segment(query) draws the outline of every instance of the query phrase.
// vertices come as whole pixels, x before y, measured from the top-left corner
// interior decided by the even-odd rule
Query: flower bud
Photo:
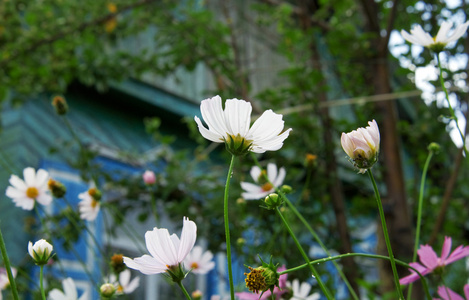
[[[142,176],[143,180],[146,185],[152,185],[156,183],[156,176],[154,172],[149,170],[146,170],[143,174]]]
[[[257,293],[267,291],[268,289],[272,289],[279,284],[279,276],[276,269],[271,268],[275,266],[266,265],[262,266],[256,268],[248,267],[250,271],[249,273],[243,273],[246,277],[245,281],[246,283],[246,287],[252,292]]]
[[[49,179],[48,184],[49,189],[54,197],[57,198],[62,198],[66,193],[66,187],[60,182],[53,179]]]
[[[197,290],[196,290],[192,292],[192,299],[195,300],[201,300],[203,295],[201,291]]]
[[[64,97],[60,96],[55,96],[52,101],[52,104],[55,109],[57,114],[60,115],[65,115],[68,111],[68,105]]]
[[[30,255],[33,259],[37,265],[41,266],[47,264],[48,261],[51,256],[52,250],[53,250],[53,246],[45,240],[43,239],[37,241],[33,246],[32,242],[29,242],[28,247],[28,251]]]
[[[116,291],[116,289],[114,285],[110,283],[106,283],[102,285],[101,284],[100,290],[100,294],[104,297],[109,298],[113,296]]]
[[[292,192],[293,190],[291,186],[287,185],[282,185],[280,189],[283,193],[288,194]]]
[[[279,195],[275,193],[272,193],[267,196],[266,196],[264,201],[267,206],[267,208],[272,209],[274,209],[278,207],[281,203],[281,197],[279,197]]]
[[[111,257],[111,261],[110,263],[111,267],[114,272],[114,273],[118,274],[125,270],[126,268],[126,266],[123,261],[123,255],[121,254],[115,254]]]
[[[246,204],[246,200],[243,198],[241,197],[237,199],[236,202],[237,205],[242,205]]]
[[[252,145],[252,141],[251,140],[247,140],[239,134],[236,136],[232,135],[228,135],[225,139],[225,144],[226,148],[229,152],[235,156],[242,156],[248,153]]]
[[[317,155],[311,154],[312,153],[307,153],[305,159],[304,163],[306,167],[311,168],[316,166],[317,162]]]
[[[100,201],[102,196],[101,191],[98,189],[94,187],[88,190],[88,194],[96,201]]]
[[[433,142],[429,144],[428,149],[429,151],[434,153],[438,153],[440,149],[440,145],[434,142]]]

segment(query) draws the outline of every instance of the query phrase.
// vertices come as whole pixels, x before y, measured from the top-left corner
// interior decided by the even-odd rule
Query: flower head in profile
[[[432,247],[428,245],[421,245],[417,253],[422,264],[415,262],[410,263],[409,265],[414,268],[423,275],[426,275],[433,272],[442,272],[445,266],[465,257],[469,255],[469,246],[459,246],[450,254],[452,243],[451,237],[446,237],[442,248],[441,257],[438,257]],[[417,273],[410,268],[411,275],[402,278],[399,282],[404,285],[411,283],[419,279],[419,277]]]
[[[278,284],[274,284],[273,286],[269,286],[265,289],[261,289],[261,285],[269,285],[274,277],[269,276],[270,271],[267,273],[263,273],[265,267],[259,267],[255,269],[251,268],[250,269],[251,272],[244,274],[247,276],[246,281],[246,285],[251,292],[242,292],[236,293],[236,297],[240,300],[265,300],[272,299],[273,294],[277,300],[281,299],[281,296],[286,293],[287,281],[288,274],[283,274],[278,276]],[[286,270],[286,266],[281,266],[276,270],[276,274],[285,270]],[[254,285],[259,288],[257,291],[253,290]],[[257,294],[262,291],[261,295]]]
[[[117,277],[113,274],[110,275],[110,282],[114,284],[116,290],[116,294],[118,295],[125,294],[129,294],[136,290],[137,289],[140,283],[140,277],[135,277],[132,281],[131,278],[131,271],[127,269],[119,273],[119,277],[117,280]]]
[[[101,192],[95,188],[91,188],[87,191],[79,194],[78,197],[81,200],[78,205],[79,205],[80,218],[89,221],[94,221],[96,218],[100,210],[100,206]]]
[[[10,284],[9,278],[8,277],[7,270],[4,268],[0,268],[0,291],[6,289]],[[15,268],[11,268],[11,270],[13,277],[16,277],[17,271],[17,269]],[[1,291],[0,294],[1,295]],[[0,297],[1,300],[1,296]]]
[[[312,286],[308,283],[306,282],[302,282],[301,285],[298,279],[294,279],[292,283],[288,282],[287,281],[287,285],[291,290],[293,295],[291,299],[292,300],[318,300],[321,298],[319,294],[320,293],[314,293],[310,295],[309,294],[311,290]]]
[[[363,173],[368,169],[372,167],[377,160],[379,152],[380,136],[378,125],[375,120],[368,122],[369,126],[365,128],[359,128],[348,133],[342,133],[341,140],[342,147],[351,160],[355,167],[359,168],[361,174]]]
[[[451,35],[447,35],[453,24],[451,22],[443,21],[441,26],[436,36],[432,37],[429,33],[425,32],[421,26],[417,24],[412,30],[411,28],[410,34],[404,30],[401,30],[401,34],[403,38],[411,43],[425,47],[426,47],[437,53],[442,51],[446,46],[450,42],[458,40],[462,35],[466,32],[469,25],[469,21],[459,25],[457,25]]]
[[[251,169],[250,174],[256,184],[245,182],[240,183],[243,190],[242,197],[247,200],[255,200],[263,198],[275,191],[275,187],[280,187],[286,175],[286,171],[283,167],[278,170],[276,165],[270,162],[267,166],[267,173],[265,170],[261,170],[258,166],[253,166]],[[266,175],[269,180],[268,182],[265,178]]]
[[[443,286],[439,286],[437,292],[440,298],[444,300],[469,300],[469,284],[464,285],[464,297],[461,296],[452,290],[447,287]]]
[[[82,295],[79,299],[75,283],[72,278],[67,278],[62,281],[63,291],[63,292],[57,289],[55,289],[51,290],[48,296],[48,300],[87,300],[88,296],[86,292],[82,294]]]
[[[51,256],[53,250],[53,246],[44,239],[42,239],[32,244],[31,240],[28,245],[28,252],[33,259],[37,265],[43,265],[47,264],[48,261]]]
[[[195,246],[192,250],[187,256],[184,261],[185,268],[196,274],[200,274],[201,275],[206,274],[215,267],[215,263],[213,260],[213,256],[212,252],[208,250],[204,252],[201,246]]]
[[[144,274],[149,275],[161,273],[165,273],[171,277],[173,281],[180,282],[185,276],[181,264],[194,246],[196,239],[197,232],[197,227],[195,223],[187,218],[183,218],[183,226],[180,239],[174,234],[170,235],[167,229],[162,228],[160,229],[155,227],[152,231],[147,231],[145,235],[145,240],[148,251],[151,255],[146,255],[133,259],[124,256],[124,262],[129,268],[137,270]]]
[[[48,184],[49,175],[47,171],[40,169],[36,172],[33,168],[29,167],[23,170],[24,181],[15,175],[11,175],[9,181],[11,185],[6,190],[6,196],[12,198],[15,205],[24,209],[25,210],[32,210],[36,201],[43,205],[49,205],[52,201],[52,197],[49,193]]]
[[[243,155],[250,151],[257,153],[263,153],[266,151],[274,151],[278,150],[283,146],[283,142],[288,136],[291,129],[283,131],[284,127],[283,115],[274,113],[272,110],[265,111],[250,127],[252,107],[250,103],[243,100],[233,99],[226,100],[224,111],[221,99],[218,95],[214,97],[201,101],[201,112],[203,119],[208,126],[208,129],[204,126],[199,118],[195,115],[195,120],[198,126],[199,131],[204,138],[216,143],[225,143],[227,150],[234,155]]]

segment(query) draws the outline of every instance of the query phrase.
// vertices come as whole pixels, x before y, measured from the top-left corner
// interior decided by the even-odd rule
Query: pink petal
[[[451,250],[452,242],[451,237],[449,237],[445,236],[445,240],[442,247],[441,258],[442,261],[445,261],[448,257],[449,254]]]
[[[465,299],[450,289],[444,286],[439,286],[438,289],[438,295],[444,300],[465,300]]]
[[[428,268],[432,270],[438,266],[438,258],[431,246],[427,245],[421,245],[420,249],[418,250],[418,254],[421,262]]]
[[[458,246],[450,255],[446,260],[444,263],[447,264],[449,264],[461,259],[467,256],[469,256],[469,246],[464,246],[466,247],[460,246]]]

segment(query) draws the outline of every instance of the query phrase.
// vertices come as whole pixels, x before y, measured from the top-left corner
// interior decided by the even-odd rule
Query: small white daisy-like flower
[[[32,244],[31,240],[28,245],[28,252],[30,255],[38,265],[42,265],[46,264],[51,256],[53,250],[53,246],[44,239],[42,239]]]
[[[49,292],[48,297],[49,300],[87,300],[89,299],[87,293],[83,293],[81,297],[79,299],[76,287],[76,286],[72,278],[67,278],[62,281],[63,291],[63,292],[57,289],[54,289]]]
[[[402,37],[411,43],[425,47],[427,47],[436,52],[442,51],[446,45],[450,42],[458,40],[462,35],[466,32],[469,25],[469,21],[459,25],[458,24],[450,36],[448,33],[451,28],[453,24],[451,22],[443,21],[441,26],[436,36],[432,37],[429,33],[425,32],[421,26],[417,25],[411,29],[410,34],[404,30],[401,30]]]
[[[185,276],[181,264],[192,249],[195,243],[197,234],[197,227],[195,223],[184,216],[183,222],[183,226],[180,239],[176,234],[170,235],[167,229],[162,228],[160,229],[155,227],[152,231],[147,231],[145,235],[145,240],[148,251],[151,255],[146,255],[133,259],[124,256],[124,262],[129,268],[137,270],[147,275],[157,274],[166,272],[176,282],[182,280]]]
[[[201,275],[206,274],[215,267],[215,263],[213,260],[213,256],[212,252],[208,250],[204,252],[201,246],[195,246],[190,253],[189,253],[184,261],[185,268],[196,274],[200,274]]]
[[[131,271],[127,269],[119,273],[119,280],[117,280],[116,276],[113,274],[110,275],[110,282],[114,284],[116,289],[116,294],[120,295],[121,294],[130,294],[138,288],[140,281],[140,277],[136,277],[132,280],[130,280],[131,278]]]
[[[80,218],[89,221],[94,221],[99,213],[100,207],[100,203],[101,193],[95,188],[91,188],[87,191],[79,194],[78,197],[81,200],[78,205],[79,205]]]
[[[314,293],[310,295],[309,294],[312,286],[308,283],[304,282],[300,284],[298,279],[294,279],[292,283],[288,282],[287,283],[287,287],[291,288],[292,290],[293,295],[291,299],[294,300],[319,300],[320,298],[320,294],[318,293]]]
[[[350,158],[355,167],[359,168],[360,173],[364,173],[366,170],[371,168],[377,160],[380,146],[380,134],[378,126],[375,120],[368,122],[369,126],[365,128],[359,128],[348,133],[342,133],[341,140],[341,144],[344,150]]]
[[[25,210],[32,210],[36,201],[43,205],[49,205],[52,201],[52,197],[49,193],[48,184],[49,175],[47,171],[40,169],[36,172],[33,168],[29,167],[24,169],[23,173],[24,177],[24,181],[15,175],[11,175],[9,181],[11,185],[6,190],[6,196],[12,198],[15,205],[24,209]]]
[[[257,200],[263,198],[272,193],[275,192],[275,188],[280,186],[285,178],[286,172],[283,167],[278,170],[276,165],[270,162],[267,166],[267,174],[257,166],[253,166],[251,169],[250,174],[256,184],[245,182],[240,183],[242,188],[245,192],[242,193],[242,197],[247,200]],[[263,177],[266,175],[270,182],[270,183]]]
[[[291,129],[283,131],[284,127],[283,115],[274,113],[272,110],[265,111],[250,127],[252,107],[250,103],[243,100],[234,99],[230,99],[225,102],[225,108],[223,111],[221,98],[218,96],[201,101],[201,112],[203,119],[208,126],[208,129],[204,126],[199,118],[195,115],[195,120],[202,136],[210,141],[218,143],[225,143],[228,151],[234,155],[243,155],[250,151],[257,153],[263,153],[266,151],[274,151],[278,150],[283,146],[283,142],[288,136]]]

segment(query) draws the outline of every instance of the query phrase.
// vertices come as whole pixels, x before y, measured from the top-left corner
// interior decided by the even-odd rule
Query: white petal
[[[123,271],[119,274],[119,283],[123,286],[125,286],[129,284],[130,280],[131,274],[130,270],[127,269]],[[112,280],[111,281],[112,283]]]
[[[14,187],[19,190],[26,191],[27,187],[24,181],[19,178],[19,177],[15,175],[11,175],[10,179],[9,180],[10,184]]]
[[[201,101],[201,105],[200,107],[202,116],[205,123],[207,124],[210,131],[216,133],[221,136],[225,136],[228,131],[225,120],[220,96],[215,96],[215,97],[207,99]]]
[[[191,251],[195,243],[197,234],[197,227],[195,223],[187,218],[183,218],[183,228],[181,234],[180,245],[178,251],[178,262],[182,262],[190,251]]]
[[[127,257],[123,257],[125,265],[128,267],[139,271],[146,275],[149,275],[161,273],[165,272],[167,269],[166,265],[163,264],[154,258],[148,255],[144,255],[141,257],[137,258],[133,259],[133,260]]]
[[[49,205],[52,201],[53,200],[52,196],[51,196],[47,194],[40,194],[36,199],[36,201],[45,206]]]
[[[290,132],[292,129],[290,128],[282,133],[282,134],[275,136],[267,140],[263,140],[263,141],[258,140],[256,144],[253,146],[251,151],[257,153],[263,153],[266,151],[275,151],[280,149],[283,145],[283,141],[288,137]]]
[[[268,140],[280,134],[283,129],[284,125],[284,121],[282,120],[283,116],[275,113],[271,110],[267,110],[255,121],[250,130],[246,138],[254,141],[255,145],[260,141]]]
[[[284,167],[280,168],[278,175],[274,181],[272,182],[275,187],[279,187],[283,182],[285,178],[286,174],[286,171]]]
[[[267,173],[269,181],[273,183],[276,180],[277,176],[277,166],[275,164],[271,163],[270,162],[267,166]]]
[[[47,184],[49,178],[49,174],[46,170],[40,169],[37,171],[36,178],[36,186],[38,187],[43,186]]]
[[[67,278],[63,280],[62,283],[66,297],[67,297],[71,299],[77,299],[78,296],[75,284],[72,278]]]
[[[26,184],[28,187],[37,185],[36,184],[36,173],[34,169],[30,167],[23,169],[24,180]]]
[[[140,281],[140,277],[136,277],[124,288],[124,292],[127,294],[131,293],[136,289],[138,288]]]
[[[447,40],[447,35],[452,26],[452,23],[445,21],[444,20],[441,25],[436,37],[435,38],[435,42],[438,43],[445,43],[445,45],[448,41]]]
[[[20,197],[13,199],[13,203],[14,202],[16,206],[20,207],[25,210],[32,210],[34,207],[35,201],[32,199],[25,197],[21,198]]]
[[[250,174],[254,181],[257,183],[261,174],[262,171],[261,170],[258,166],[253,166],[250,171]]]
[[[458,25],[452,35],[448,38],[447,37],[447,42],[449,42],[454,41],[458,39],[463,35],[465,34],[469,25],[469,21],[459,25]]]
[[[9,198],[26,197],[25,191],[22,191],[15,188],[11,186],[8,186],[6,190],[6,196],[11,197]]]
[[[418,42],[417,44],[424,46],[428,46],[435,43],[431,35],[423,30],[423,29],[420,25],[416,25],[411,31],[411,33],[413,36]]]
[[[306,297],[309,293],[311,289],[311,285],[306,282],[303,282],[300,287],[300,289],[299,293],[302,297]]]
[[[49,292],[48,297],[49,300],[62,300],[66,299],[66,298],[65,294],[61,291],[57,289],[53,289],[53,290]]]
[[[198,126],[199,131],[203,137],[213,142],[220,143],[224,142],[224,137],[226,136],[223,136],[216,132],[211,131],[205,128],[202,124],[200,120],[196,115],[194,118]]]
[[[235,135],[235,136],[239,134],[241,137],[245,137],[249,131],[249,127],[251,118],[252,107],[250,103],[243,100],[234,99],[230,99],[226,101],[224,114],[228,131],[231,134]]]
[[[153,231],[147,231],[145,235],[145,239],[147,248],[151,255],[165,265],[174,266],[178,264],[176,250],[172,241],[171,240],[169,233],[167,229],[160,229],[154,228]]]

